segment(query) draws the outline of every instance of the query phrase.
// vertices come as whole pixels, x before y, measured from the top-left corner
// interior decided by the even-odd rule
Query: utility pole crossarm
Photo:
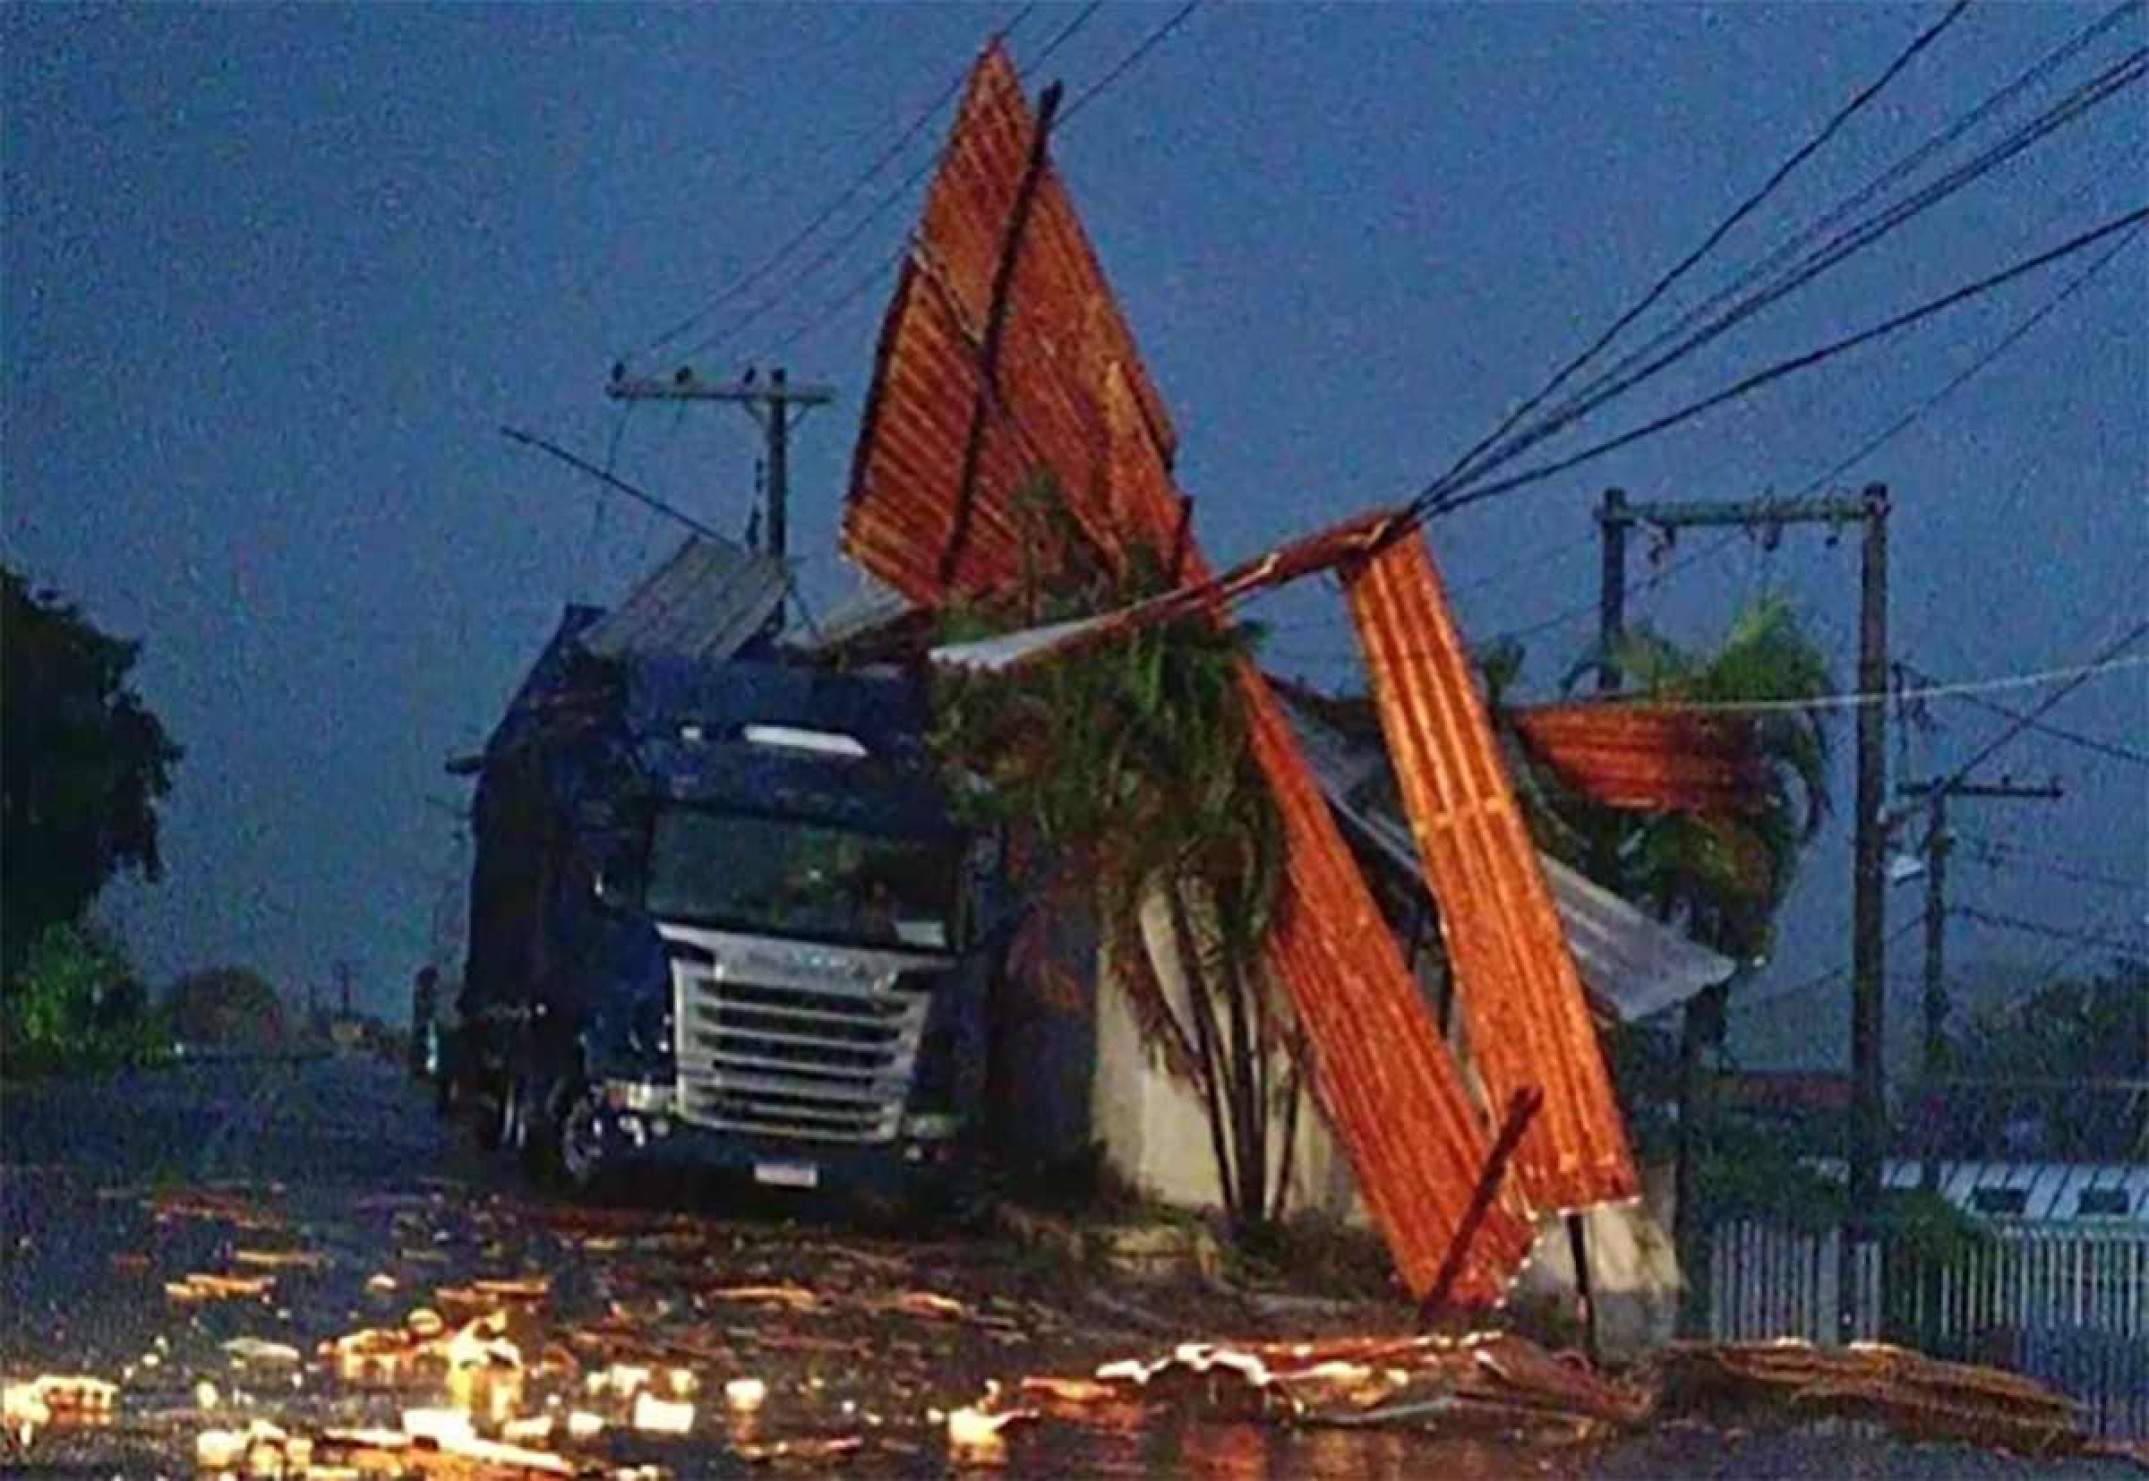
[[[758,383],[743,381],[721,383],[707,382],[689,372],[673,377],[616,378],[606,385],[605,394],[613,400],[716,401],[744,403],[750,405],[787,404],[807,407],[827,404],[834,399],[834,388],[822,384]]]
[[[728,402],[740,405],[760,425],[766,444],[766,552],[781,560],[787,555],[788,452],[790,431],[795,420],[813,407],[830,403],[836,392],[827,385],[789,383],[785,369],[774,369],[767,380],[758,382],[751,369],[737,381],[720,383],[704,381],[689,368],[682,367],[669,378],[626,376],[623,365],[616,365],[605,394],[618,401]],[[780,605],[770,631],[781,625]]]
[[[2057,780],[2036,784],[2018,784],[2004,779],[1997,783],[1975,783],[1960,781],[1946,783],[1930,780],[1906,782],[1899,785],[1898,792],[1911,797],[1931,797],[1937,795],[1970,798],[2034,799],[2056,800],[2065,796],[2064,790]]]
[[[1664,528],[1737,525],[1742,526],[1801,523],[1847,524],[1868,519],[1872,512],[1868,498],[1863,495],[1781,498],[1764,498],[1740,501],[1665,501],[1634,503],[1606,500],[1596,515],[1606,528],[1639,524]]]

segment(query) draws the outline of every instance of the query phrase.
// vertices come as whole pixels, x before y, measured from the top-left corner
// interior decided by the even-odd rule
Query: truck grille
[[[680,1115],[698,1125],[753,1134],[851,1142],[887,1142],[897,1135],[930,995],[886,986],[781,986],[722,978],[712,964],[674,958],[675,1039]]]

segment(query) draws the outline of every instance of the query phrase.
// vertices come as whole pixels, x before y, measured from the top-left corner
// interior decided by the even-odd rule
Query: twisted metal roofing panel
[[[1493,1105],[1532,1085],[1544,1093],[1543,1108],[1519,1146],[1514,1166],[1519,1193],[1534,1209],[1573,1209],[1637,1194],[1638,1179],[1578,975],[1444,592],[1424,540],[1414,535],[1394,542],[1345,573],[1345,586],[1390,751],[1456,975],[1471,1048]]]
[[[1510,712],[1525,743],[1560,777],[1591,798],[1615,808],[1721,814],[1749,813],[1767,805],[1767,779],[1756,756],[1754,723],[1750,717],[1641,703],[1599,701],[1560,705],[1520,707]]]
[[[1173,573],[1203,583],[1209,573],[1186,533],[1186,505],[1170,477],[1175,436],[1072,205],[1048,160],[1037,171],[1001,314],[996,383],[987,386],[982,366],[994,286],[1024,177],[1030,174],[1036,126],[1012,67],[996,45],[980,59],[928,199],[924,222],[885,319],[844,521],[843,549],[861,566],[915,603],[1004,594],[1031,560],[1050,559],[1024,527],[1018,492],[1034,471],[1050,470],[1083,537],[1109,560],[1135,539],[1153,548]],[[1424,1295],[1463,1225],[1492,1140],[1265,681],[1250,662],[1240,670],[1255,752],[1282,809],[1288,866],[1269,953],[1312,1045],[1315,1086],[1407,1286]],[[1503,1190],[1472,1241],[1452,1297],[1478,1307],[1498,1300],[1528,1251],[1531,1231],[1516,1199]]]

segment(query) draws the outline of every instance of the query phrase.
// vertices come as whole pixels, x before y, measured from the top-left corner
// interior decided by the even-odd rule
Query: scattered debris
[[[792,1438],[769,1442],[738,1441],[732,1445],[733,1452],[743,1460],[755,1464],[790,1462],[808,1464],[841,1461],[859,1452],[864,1446],[863,1438],[858,1436]]]
[[[165,1283],[166,1296],[175,1301],[187,1304],[246,1297],[262,1298],[274,1287],[274,1276],[245,1277],[190,1272],[182,1281]]]
[[[877,1304],[878,1309],[934,1319],[960,1319],[973,1315],[972,1309],[962,1301],[930,1291],[915,1290],[902,1292]]]
[[[2003,1370],[1937,1360],[1887,1344],[1857,1343],[1841,1349],[1826,1349],[1787,1339],[1772,1343],[1674,1344],[1655,1364],[1668,1403],[1680,1409],[1733,1407],[1807,1418],[1831,1415],[1874,1419],[1908,1438],[1958,1440],[2037,1455],[2079,1451],[2089,1440],[2073,1401],[2043,1384]]]
[[[301,1361],[302,1355],[298,1349],[290,1345],[250,1336],[242,1336],[223,1343],[221,1348],[240,1363],[295,1365]]]
[[[650,1432],[676,1435],[690,1433],[694,1416],[694,1406],[691,1402],[663,1400],[644,1388],[634,1396],[631,1422],[636,1429]]]
[[[34,1439],[37,1430],[50,1425],[54,1418],[53,1412],[36,1383],[10,1383],[0,1387],[0,1423],[20,1447],[27,1449]]]
[[[239,1265],[259,1269],[318,1269],[329,1264],[327,1255],[307,1250],[242,1249],[235,1250],[232,1256],[233,1262]]]
[[[946,1415],[946,1429],[950,1459],[957,1464],[976,1466],[997,1466],[1006,1462],[1006,1443],[1000,1432],[1010,1423],[1036,1417],[1035,1411],[1021,1409],[992,1412],[980,1407],[962,1407]]]
[[[781,1306],[795,1312],[810,1312],[820,1307],[820,1298],[812,1291],[793,1284],[767,1284],[708,1289],[699,1293],[701,1299],[714,1302],[731,1302]]]

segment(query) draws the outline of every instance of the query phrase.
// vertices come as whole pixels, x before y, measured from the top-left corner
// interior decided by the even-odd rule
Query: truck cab
[[[900,673],[849,674],[793,661],[600,661],[574,651],[570,623],[487,749],[479,777],[463,1068],[488,1110],[484,1134],[573,1189],[655,1162],[734,1171],[763,1184],[929,1198],[960,1178],[965,1126],[980,1087],[985,962],[975,947],[979,875],[971,839],[952,819],[924,744],[924,696]]]

